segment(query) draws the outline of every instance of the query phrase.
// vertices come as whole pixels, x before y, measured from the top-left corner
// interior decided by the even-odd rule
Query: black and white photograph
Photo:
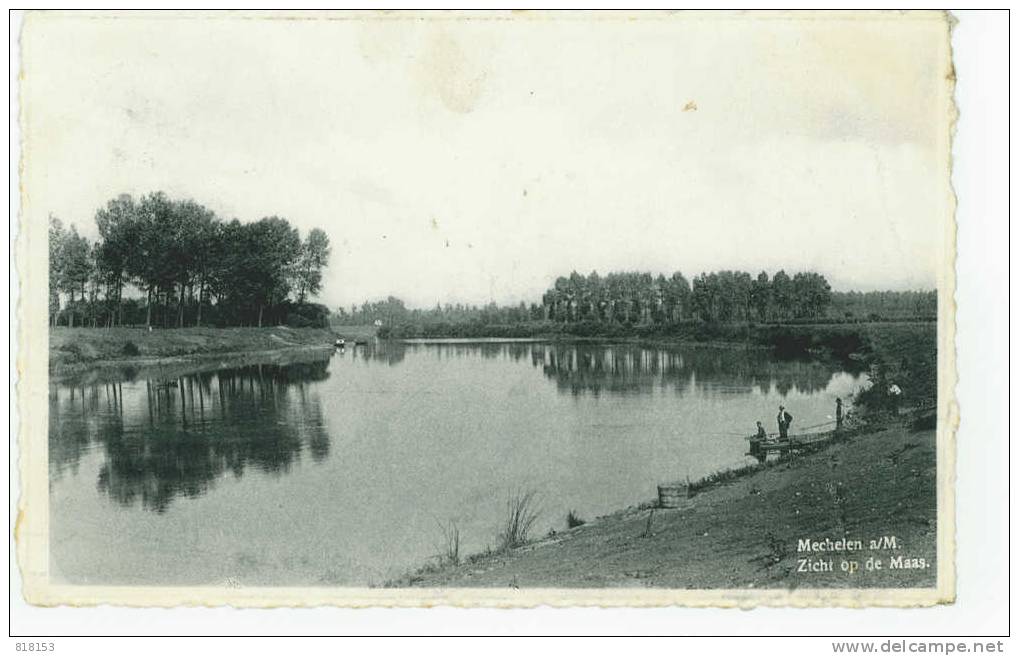
[[[955,77],[947,12],[135,12],[29,11],[20,33],[19,450],[18,564],[26,602],[39,605],[428,606],[930,606],[955,600],[955,195],[951,183]]]

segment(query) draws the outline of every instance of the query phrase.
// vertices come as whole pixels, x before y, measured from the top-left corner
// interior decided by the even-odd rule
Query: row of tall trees
[[[350,325],[377,323],[388,326],[407,324],[466,324],[506,325],[537,321],[552,321],[567,324],[581,322],[652,325],[696,320],[711,322],[780,321],[794,319],[813,319],[825,317],[832,300],[830,286],[822,275],[811,272],[801,272],[791,276],[780,270],[771,278],[765,271],[754,277],[748,272],[726,271],[699,274],[690,283],[680,271],[669,276],[640,272],[615,272],[602,276],[595,272],[585,276],[575,272],[558,278],[542,297],[540,303],[499,306],[493,303],[482,306],[458,304],[437,305],[431,310],[409,309],[396,297],[338,309],[334,315],[335,323]]]
[[[635,323],[664,323],[697,319],[714,322],[743,321],[766,321],[824,317],[831,302],[831,287],[822,275],[812,272],[797,273],[792,277],[780,270],[771,279],[765,271],[755,277],[744,271],[725,271],[698,274],[691,283],[679,271],[669,276],[634,272],[612,273],[602,277],[596,271],[586,276],[574,272],[568,277],[559,277],[542,298],[545,318],[565,322],[585,321]]]
[[[349,325],[378,323],[385,326],[415,325],[452,326],[473,324],[505,326],[530,322],[551,321],[567,325],[577,323],[657,326],[688,321],[717,323],[924,319],[936,318],[937,312],[937,291],[833,292],[824,276],[815,272],[797,272],[791,276],[782,269],[771,276],[765,271],[753,276],[748,272],[725,270],[699,274],[690,282],[679,271],[668,276],[643,272],[614,272],[601,277],[596,271],[586,276],[576,272],[558,278],[543,295],[540,304],[495,305],[441,304],[431,309],[408,309],[400,299],[394,297],[338,309],[333,316],[334,323]]]
[[[251,223],[223,220],[194,200],[173,200],[160,191],[136,199],[126,194],[110,201],[94,215],[100,238],[92,244],[72,226],[66,229],[60,220],[51,216],[49,229],[50,315],[52,323],[81,324],[96,326],[112,326],[124,324],[125,290],[135,289],[145,298],[145,324],[168,326],[203,325],[211,311],[219,325],[262,325],[268,318],[279,324],[286,316],[280,309],[293,300],[302,305],[321,290],[323,269],[327,266],[330,253],[328,237],[321,229],[312,229],[303,242],[297,229],[285,219],[273,215]]]
[[[667,279],[663,274],[656,277],[649,273],[611,273],[602,278],[596,271],[585,277],[575,271],[567,277],[560,276],[542,296],[544,318],[564,322],[587,321],[616,321],[624,323],[681,320],[690,314],[691,286],[683,275],[677,272]]]

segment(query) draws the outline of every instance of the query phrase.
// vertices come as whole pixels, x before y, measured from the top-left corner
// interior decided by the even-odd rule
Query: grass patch
[[[574,510],[570,510],[567,515],[567,525],[570,529],[578,527],[583,525],[587,522],[581,518]]]
[[[439,526],[443,537],[442,548],[439,557],[441,564],[445,565],[458,566],[460,563],[460,547],[461,539],[460,528],[455,520],[451,520],[444,524],[440,523]]]
[[[507,501],[507,510],[499,536],[499,550],[509,550],[526,543],[530,533],[541,512],[537,504],[537,495],[535,491],[531,490],[525,492],[518,492]]]
[[[777,461],[767,461],[764,463],[756,463],[750,464],[740,467],[722,470],[716,472],[688,484],[688,495],[692,496],[709,488],[725,484],[768,468],[772,466]]]

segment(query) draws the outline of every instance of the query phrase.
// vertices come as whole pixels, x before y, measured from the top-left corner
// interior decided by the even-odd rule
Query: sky
[[[285,216],[303,235],[316,226],[327,231],[333,251],[319,300],[333,307],[394,295],[412,305],[536,301],[560,274],[635,270],[693,275],[714,269],[820,271],[836,289],[931,289],[943,277],[951,230],[947,166],[951,71],[945,21],[938,15],[856,15],[845,19],[738,15],[550,15],[524,14],[479,17],[376,14],[370,19],[302,20],[154,15],[121,18],[30,14],[22,34],[22,113],[25,216],[41,222],[51,213],[94,237],[94,211],[118,195],[159,191],[205,204],[227,220]]]

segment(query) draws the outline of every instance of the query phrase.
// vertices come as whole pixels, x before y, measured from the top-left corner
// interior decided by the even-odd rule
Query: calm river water
[[[542,511],[535,533],[564,528],[568,510],[589,518],[656,497],[656,483],[704,475],[745,461],[746,440],[758,419],[774,432],[778,404],[785,404],[795,417],[792,432],[830,420],[836,396],[847,397],[866,379],[817,362],[781,362],[764,353],[729,349],[515,343],[384,344],[350,348],[319,361],[229,368],[166,379],[140,378],[115,383],[50,385],[49,409],[51,572],[58,581],[87,584],[240,585],[375,585],[413,569],[441,551],[442,524],[454,519],[461,528],[463,554],[494,546],[508,497],[522,490],[536,490]]]

